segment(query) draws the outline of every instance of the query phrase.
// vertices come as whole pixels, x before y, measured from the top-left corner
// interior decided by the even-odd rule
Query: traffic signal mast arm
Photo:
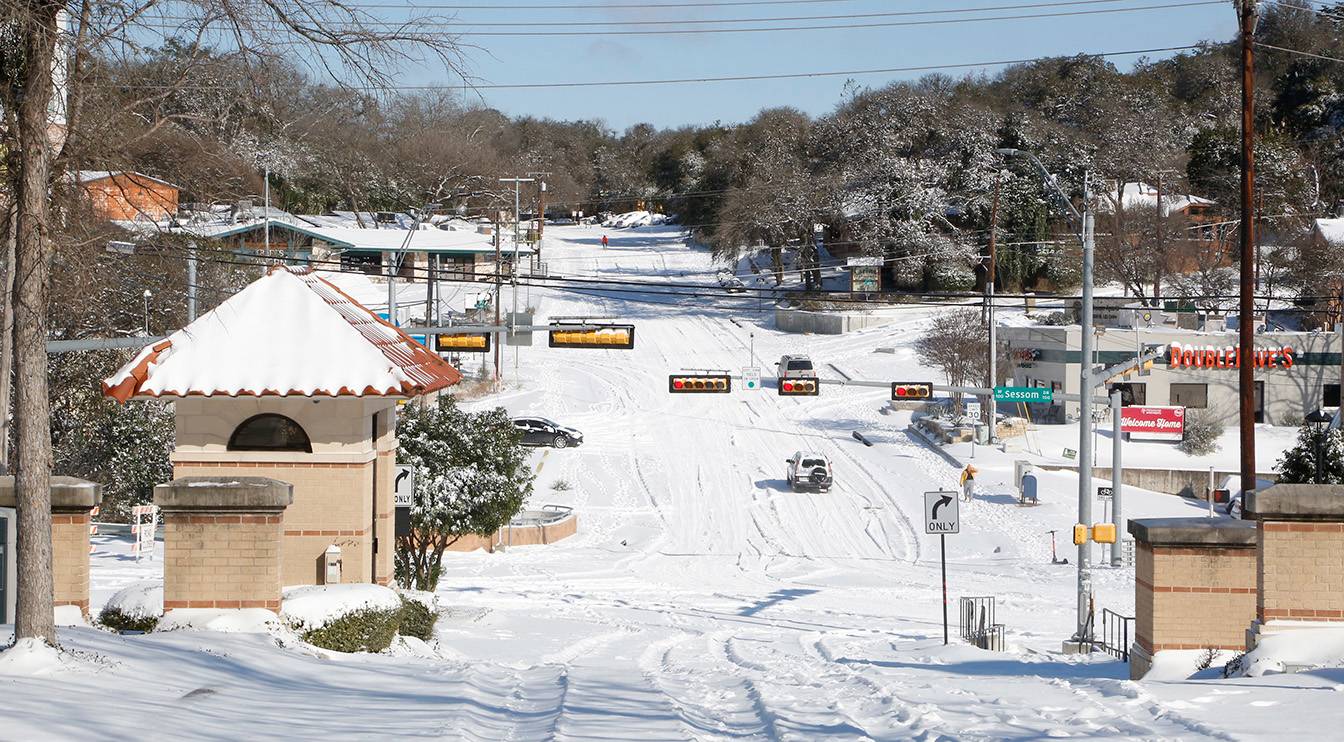
[[[1149,364],[1166,354],[1166,347],[1159,347],[1134,358],[1096,372],[1092,375],[1090,386],[1094,388],[1103,385],[1116,377],[1138,370],[1146,364]]]

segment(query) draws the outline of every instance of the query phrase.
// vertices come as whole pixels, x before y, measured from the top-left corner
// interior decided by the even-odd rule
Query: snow
[[[1324,240],[1331,245],[1344,245],[1344,218],[1319,218],[1315,220],[1316,229]]]
[[[627,228],[657,226],[665,224],[669,221],[667,215],[644,211],[633,211],[610,217],[601,223],[603,227],[623,229]]]
[[[87,626],[88,622],[79,606],[67,605],[63,605],[54,607],[54,621],[57,626]]]
[[[386,587],[370,584],[338,584],[294,587],[284,590],[281,612],[281,617],[297,630],[306,631],[320,628],[339,618],[364,610],[400,610],[401,601],[396,591]]]
[[[235,609],[178,608],[166,613],[155,628],[156,632],[185,630],[227,633],[246,633],[284,635],[285,631],[274,612],[259,608]]]
[[[909,436],[910,413],[889,411],[885,389],[826,386],[817,398],[780,398],[771,391],[669,396],[666,376],[684,368],[764,368],[784,353],[808,353],[826,378],[939,380],[912,349],[939,307],[902,307],[889,325],[838,336],[784,334],[773,327],[770,301],[742,295],[677,304],[649,289],[639,293],[531,288],[539,316],[617,316],[639,325],[639,342],[633,351],[520,348],[499,393],[461,403],[473,410],[502,404],[513,415],[542,415],[586,433],[582,447],[531,453],[537,480],[528,507],[574,506],[580,530],[555,544],[448,554],[436,599],[443,610],[433,643],[399,641],[388,654],[323,654],[279,634],[226,634],[200,628],[125,637],[81,627],[60,630],[61,646],[113,660],[97,673],[13,680],[4,685],[5,737],[144,737],[149,713],[152,736],[235,739],[265,736],[282,727],[331,738],[434,736],[475,739],[734,739],[823,740],[1111,738],[1174,739],[1327,738],[1337,719],[1344,668],[1230,679],[1193,671],[1197,657],[1173,657],[1171,674],[1138,683],[1128,681],[1128,666],[1103,654],[1082,657],[1060,654],[1060,641],[1073,633],[1075,568],[1051,563],[1051,530],[1058,531],[1057,554],[1075,559],[1064,535],[1076,519],[1076,474],[1039,471],[1041,505],[1019,508],[1011,482],[1017,451],[951,446],[950,455],[978,467],[976,499],[962,505],[962,532],[946,538],[952,644],[944,647],[939,540],[918,527],[924,491],[956,487],[958,468]],[[611,232],[606,227],[558,225],[547,229],[547,248],[561,274],[577,264],[601,277],[677,282],[715,269],[707,251],[685,248],[681,229],[668,225]],[[130,560],[129,540],[94,536],[92,608],[137,581],[162,579],[162,562]],[[962,643],[955,624],[959,597],[993,596],[1009,647],[1000,653]],[[799,448],[816,450],[831,458],[838,478],[830,493],[792,493],[784,483],[784,458]],[[1097,607],[1133,615],[1134,569],[1100,566],[1093,573]],[[1202,515],[1201,502],[1126,487],[1127,517]],[[1230,442],[1211,459],[1191,461],[1164,444],[1125,444],[1132,465],[1199,467],[1229,454]],[[1034,430],[1036,446],[1053,457],[1077,427]],[[314,596],[314,617],[330,616],[329,599]],[[1261,441],[1277,441],[1280,430],[1261,428]],[[856,429],[874,444],[868,447],[850,437]]]
[[[1256,648],[1245,655],[1240,664],[1246,677],[1260,677],[1267,674],[1289,672],[1307,669],[1330,668],[1344,668],[1344,627],[1324,628],[1317,622],[1273,621],[1268,626],[1270,632],[1262,636]]]
[[[317,276],[300,270],[280,269],[268,273],[164,341],[148,346],[103,384],[105,393],[122,400],[133,396],[240,395],[286,394],[297,395],[404,395],[416,390],[432,390],[455,384],[461,377],[446,363]]]
[[[76,667],[78,663],[66,653],[40,640],[28,638],[20,640],[11,647],[0,653],[0,677],[33,677],[57,674]]]
[[[118,612],[125,616],[133,618],[157,617],[163,615],[163,585],[161,580],[144,580],[129,585],[116,592],[107,602],[104,609]]]

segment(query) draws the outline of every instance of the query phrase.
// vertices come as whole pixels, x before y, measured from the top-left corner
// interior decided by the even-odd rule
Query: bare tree
[[[50,489],[52,453],[48,407],[47,355],[49,290],[54,231],[63,228],[52,205],[53,191],[61,189],[65,167],[81,156],[82,104],[89,91],[118,83],[102,74],[107,62],[129,63],[141,59],[157,38],[179,43],[178,75],[145,84],[132,80],[122,83],[132,101],[126,108],[142,115],[156,103],[190,87],[184,74],[203,64],[229,64],[243,79],[284,59],[341,87],[380,87],[391,81],[405,62],[432,62],[455,71],[461,56],[455,39],[427,26],[425,18],[390,24],[339,0],[192,0],[164,5],[154,0],[114,0],[110,1],[10,0],[0,10],[0,105],[4,116],[0,142],[6,155],[5,174],[14,209],[15,224],[13,342],[14,347],[16,448],[14,462],[18,516],[19,603],[15,623],[15,638],[54,641]],[[170,112],[147,122],[149,132],[171,125],[184,115]]]
[[[989,342],[987,327],[981,323],[978,311],[969,309],[938,313],[932,320],[927,331],[916,343],[916,349],[926,363],[941,369],[951,386],[966,386],[970,383],[983,381],[987,373],[988,361],[987,350]],[[955,396],[957,414],[961,411],[961,394]]]

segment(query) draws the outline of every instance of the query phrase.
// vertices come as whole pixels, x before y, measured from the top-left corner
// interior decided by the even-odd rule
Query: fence
[[[1005,647],[1004,625],[995,622],[995,600],[993,596],[976,596],[959,598],[959,634],[964,641],[983,649],[1002,651]]]
[[[1109,609],[1103,609],[1102,613],[1101,632],[1099,646],[1105,652],[1125,662],[1129,662],[1129,655],[1130,639],[1134,617],[1122,615]]]

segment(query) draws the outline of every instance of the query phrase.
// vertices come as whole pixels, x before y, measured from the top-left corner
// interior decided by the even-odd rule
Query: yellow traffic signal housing
[[[491,351],[491,333],[470,333],[468,334],[440,334],[436,336],[435,347],[440,352],[476,352],[483,353]]]
[[[891,400],[896,401],[919,400],[931,399],[933,392],[933,384],[928,382],[892,382],[891,387]]]
[[[819,396],[819,381],[814,378],[785,378],[778,380],[778,386],[777,391],[779,396]]]
[[[725,374],[682,374],[682,375],[669,375],[669,393],[731,393],[731,377]]]
[[[621,349],[634,349],[634,325],[604,325],[596,330],[584,330],[552,329],[549,334],[549,347],[558,348]]]
[[[1073,543],[1076,545],[1082,545],[1087,542],[1089,529],[1085,524],[1076,524],[1073,528]]]
[[[1092,526],[1092,540],[1097,543],[1111,544],[1116,542],[1116,529],[1114,524],[1110,523],[1099,523]]]

